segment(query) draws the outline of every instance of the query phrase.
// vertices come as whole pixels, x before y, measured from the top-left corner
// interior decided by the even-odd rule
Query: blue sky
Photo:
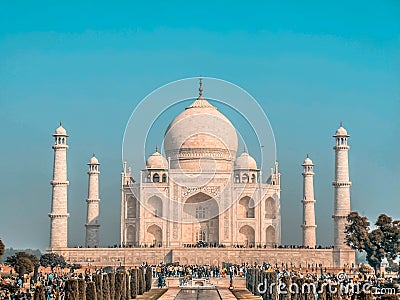
[[[154,89],[173,80],[200,75],[228,80],[247,90],[258,100],[269,118],[275,134],[282,177],[282,234],[284,243],[301,243],[301,203],[302,191],[301,164],[308,152],[316,165],[315,190],[317,202],[318,241],[322,244],[332,244],[333,170],[333,134],[341,120],[351,135],[350,164],[353,208],[373,219],[382,211],[400,219],[399,197],[400,103],[400,4],[396,1],[336,1],[329,4],[313,1],[261,2],[207,2],[167,1],[139,3],[131,1],[113,3],[70,1],[56,3],[43,1],[1,1],[0,6],[0,126],[1,130],[0,235],[8,246],[45,248],[48,242],[52,165],[51,134],[61,119],[70,134],[69,177],[70,245],[83,244],[87,186],[86,163],[94,151],[101,162],[101,237],[103,244],[117,243],[119,235],[119,174],[121,170],[121,147],[123,131],[130,114],[139,101]]]

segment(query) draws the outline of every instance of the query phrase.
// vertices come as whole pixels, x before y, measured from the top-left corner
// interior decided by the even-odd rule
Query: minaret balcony
[[[69,216],[69,213],[65,214],[61,214],[49,213],[48,215],[51,219],[62,218],[69,218],[70,214]]]
[[[57,181],[54,180],[50,181],[50,184],[54,186],[59,185],[64,185],[68,186],[69,185],[69,181]]]
[[[333,181],[332,184],[335,187],[350,187],[352,184],[352,182],[348,181],[347,182]]]
[[[350,146],[346,145],[336,145],[332,148],[335,150],[349,150],[350,148]]]

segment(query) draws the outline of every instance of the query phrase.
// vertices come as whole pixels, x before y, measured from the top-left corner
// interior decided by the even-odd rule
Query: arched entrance
[[[241,245],[248,246],[246,247],[254,246],[255,244],[255,231],[252,227],[248,225],[245,225],[240,228],[238,238],[238,243]]]
[[[215,199],[205,194],[200,192],[188,198],[183,205],[182,224],[182,244],[197,244],[198,242],[202,242],[210,244],[219,244],[219,208]]]
[[[276,211],[275,200],[271,197],[270,197],[265,200],[265,218],[272,218],[272,219],[276,218]]]
[[[266,243],[267,247],[274,247],[276,244],[276,239],[275,228],[271,225],[266,228]]]
[[[149,226],[147,230],[146,241],[147,244],[153,245],[157,247],[160,246],[162,246],[162,230],[158,225],[152,224],[154,225]]]
[[[238,207],[238,213],[237,211],[238,218],[253,218],[255,217],[254,206],[254,200],[251,198],[247,196],[245,196],[239,200]]]
[[[129,224],[126,230],[126,244],[129,245],[134,245],[136,242],[136,231],[134,226]]]
[[[163,212],[162,199],[157,196],[153,196],[149,198],[148,203],[148,208],[150,211],[150,216],[158,217],[162,217],[163,216]]]
[[[136,218],[137,214],[137,199],[132,196],[131,196],[127,199],[126,204],[126,217],[129,218]]]

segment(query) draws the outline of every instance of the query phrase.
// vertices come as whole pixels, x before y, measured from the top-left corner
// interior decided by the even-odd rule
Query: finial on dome
[[[95,157],[95,154],[94,151],[92,157]]]
[[[306,157],[309,158],[309,155],[308,152]]]
[[[203,96],[202,95],[203,90],[202,83],[202,78],[200,75],[199,82],[199,97]]]
[[[62,122],[61,119],[59,125],[62,126]]]
[[[340,123],[340,127],[343,127],[343,124],[341,120]]]
[[[246,153],[247,153],[247,148],[245,144],[243,147],[243,152]]]
[[[155,150],[155,152],[158,152],[158,145],[156,145]]]

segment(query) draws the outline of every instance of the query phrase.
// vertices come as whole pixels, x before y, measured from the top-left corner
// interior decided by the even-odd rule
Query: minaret
[[[88,164],[89,168],[88,173],[89,177],[88,188],[87,209],[87,221],[85,225],[86,229],[86,247],[98,247],[99,244],[98,233],[100,225],[98,224],[99,210],[99,201],[100,203],[99,194],[99,163],[97,159],[93,153],[93,156]]]
[[[316,247],[316,235],[315,214],[315,210],[314,187],[313,180],[314,174],[313,170],[314,164],[307,154],[307,157],[302,165],[303,167],[303,197],[302,201],[303,205],[303,222],[302,226],[303,232],[303,246],[312,248]]]
[[[51,221],[50,226],[50,248],[54,248],[67,247],[67,226],[69,215],[67,211],[67,191],[69,183],[67,179],[67,161],[66,156],[68,147],[67,142],[67,133],[60,121],[60,126],[58,127],[53,135],[55,140],[52,147],[54,150],[54,157],[53,180],[51,181],[52,189],[52,197],[51,212],[49,215]]]
[[[333,217],[334,221],[334,249],[337,251],[344,249],[349,249],[345,244],[345,228],[347,221],[347,217],[350,212],[350,189],[351,183],[349,179],[348,152],[349,151],[348,140],[349,136],[344,128],[343,128],[341,123],[334,136],[336,143],[333,148],[335,151],[335,179],[333,183],[334,191],[334,213]],[[337,262],[340,263],[341,259]]]

